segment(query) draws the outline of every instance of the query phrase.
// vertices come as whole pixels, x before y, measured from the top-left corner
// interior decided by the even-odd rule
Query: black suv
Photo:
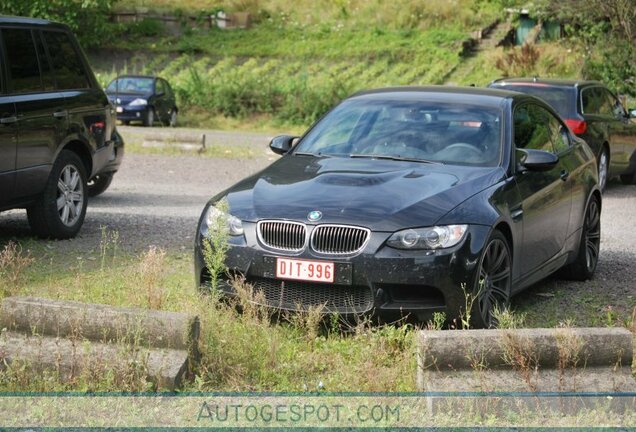
[[[609,178],[619,175],[624,184],[632,184],[636,182],[636,122],[633,114],[625,110],[618,98],[602,83],[595,81],[583,81],[528,78],[512,78],[493,81],[488,87],[506,89],[531,94],[544,100],[555,109],[574,133],[584,139],[593,150],[597,158],[599,177],[599,185],[603,190]]]
[[[67,26],[43,20],[0,16],[0,211],[15,208],[26,208],[31,229],[39,236],[62,239],[75,236],[83,223],[90,189],[100,185],[99,180],[118,170],[123,154],[123,142],[115,130],[115,111],[97,82],[79,45]]]

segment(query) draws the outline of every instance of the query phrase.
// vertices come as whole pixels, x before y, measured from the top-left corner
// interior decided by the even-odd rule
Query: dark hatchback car
[[[177,125],[178,110],[174,93],[168,82],[163,78],[151,76],[138,76],[128,75],[118,77],[109,84],[105,90],[112,103],[116,106],[118,119],[126,125],[133,121],[140,121],[145,126],[153,126],[158,122],[164,125],[173,127]]]
[[[576,135],[584,139],[592,149],[597,159],[600,188],[604,189],[608,179],[619,175],[624,184],[636,184],[636,122],[632,114],[625,109],[618,98],[602,83],[595,81],[553,80],[516,78],[496,80],[488,87],[517,91],[533,95],[542,99],[552,106]]]
[[[89,181],[104,173],[113,173],[119,168],[123,155],[123,142],[115,130],[115,111],[97,82],[75,38],[67,26],[43,20],[0,16],[0,211],[16,208],[26,208],[30,225],[35,233],[43,237],[66,238],[74,236],[81,228],[85,215],[90,188]]]
[[[225,258],[229,274],[220,280],[219,288],[228,295],[235,293],[227,278],[237,274],[262,292],[266,306],[291,311],[321,305],[329,312],[341,314],[375,313],[391,319],[410,315],[425,321],[435,312],[445,312],[448,319],[457,317],[465,304],[465,291],[476,295],[472,317],[476,326],[493,325],[492,307],[507,304],[512,295],[561,268],[572,278],[587,279],[594,274],[599,254],[601,197],[593,154],[584,141],[574,136],[554,111],[544,101],[519,93],[488,89],[433,87],[425,88],[396,88],[360,93],[345,100],[312,127],[294,146],[292,136],[278,136],[269,146],[283,158],[211,199],[203,211],[197,230],[195,253],[196,282],[204,290],[211,278],[202,250],[207,239],[221,228],[229,234],[230,247]]]

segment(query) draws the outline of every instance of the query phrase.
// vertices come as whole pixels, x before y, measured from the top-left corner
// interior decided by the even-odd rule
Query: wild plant
[[[507,307],[503,307],[498,304],[494,305],[491,313],[494,321],[497,323],[497,328],[502,329],[516,329],[524,327],[525,323],[526,313],[516,313]]]
[[[106,226],[101,226],[100,251],[100,256],[101,266],[100,268],[102,272],[105,270],[107,257],[110,255],[111,261],[111,265],[114,264],[117,252],[119,239],[119,231],[109,231]]]
[[[501,343],[503,361],[521,375],[526,384],[531,391],[536,391],[536,383],[533,382],[533,374],[538,370],[539,360],[534,345],[531,340],[513,332],[507,331],[503,333]]]
[[[21,246],[10,240],[0,252],[0,295],[3,297],[13,295],[17,292],[24,276],[24,272],[27,267],[35,261],[28,252],[24,253]]]
[[[208,226],[208,235],[203,241],[203,251],[204,261],[210,277],[210,287],[213,292],[217,291],[221,276],[228,271],[225,260],[227,252],[229,249],[229,229],[225,215],[229,209],[229,205],[225,199],[217,203],[214,207],[218,210],[217,214]]]
[[[584,345],[584,342],[581,337],[577,336],[569,325],[559,327],[555,335],[558,353],[557,363],[559,374],[559,389],[562,390],[563,388],[566,370],[570,369],[575,370],[579,364],[581,351]]]
[[[428,321],[425,328],[427,330],[442,330],[446,321],[446,314],[443,312],[434,312],[433,315],[433,319]]]
[[[471,328],[471,323],[473,307],[475,302],[479,297],[483,289],[484,281],[480,279],[478,291],[474,293],[468,291],[465,283],[461,283],[461,288],[464,295],[464,301],[465,299],[464,307],[459,316],[462,330],[467,330]]]
[[[151,246],[146,252],[142,254],[138,268],[138,273],[140,281],[146,295],[146,303],[148,308],[153,309],[160,309],[165,301],[165,292],[162,286],[164,275],[166,268],[166,251],[155,246]]]

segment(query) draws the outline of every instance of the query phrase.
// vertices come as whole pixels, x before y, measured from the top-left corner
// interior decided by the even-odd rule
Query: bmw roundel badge
[[[316,210],[312,211],[308,214],[307,219],[312,222],[315,222],[321,219],[322,217],[322,213],[319,211]]]

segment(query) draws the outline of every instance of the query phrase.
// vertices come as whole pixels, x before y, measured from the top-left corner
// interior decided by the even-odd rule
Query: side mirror
[[[281,135],[273,138],[269,145],[270,149],[275,153],[281,155],[285,154],[291,150],[293,141],[299,137],[287,135]]]
[[[517,151],[521,154],[519,160],[519,164],[523,171],[548,171],[555,167],[559,160],[558,156],[548,151],[529,149],[518,149]]]

